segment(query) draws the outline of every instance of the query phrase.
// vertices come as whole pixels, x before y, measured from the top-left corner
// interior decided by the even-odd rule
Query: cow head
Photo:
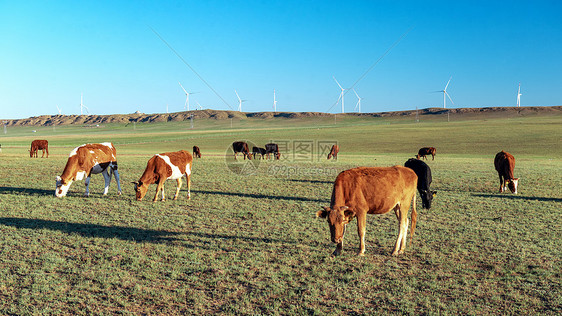
[[[148,185],[143,183],[139,181],[140,182],[131,182],[134,184],[134,188],[136,195],[136,199],[137,201],[141,201],[146,194],[148,189]]]
[[[424,190],[419,190],[420,196],[421,194],[422,203],[422,207],[426,209],[430,209],[433,198],[436,194],[436,191]]]
[[[515,179],[511,179],[507,180],[507,183],[508,187],[512,193],[517,194],[517,192],[518,182],[519,178],[513,178]]]
[[[345,228],[348,223],[352,220],[355,215],[355,213],[346,206],[342,206],[332,209],[328,207],[323,207],[323,210],[317,212],[317,217],[323,218],[327,218],[330,230],[332,242],[336,243],[340,243],[342,240],[345,232]]]
[[[67,193],[71,184],[74,181],[70,180],[67,182],[63,180],[60,176],[57,176],[56,179],[56,183],[55,196],[60,198],[66,196]]]

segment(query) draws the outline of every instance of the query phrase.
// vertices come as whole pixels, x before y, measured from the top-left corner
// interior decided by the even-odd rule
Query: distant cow
[[[339,151],[339,146],[336,144],[334,144],[331,148],[330,152],[327,157],[328,161],[332,156],[335,160],[337,160],[337,156]]]
[[[188,199],[190,199],[190,191],[191,183],[190,178],[192,166],[192,156],[188,151],[183,150],[176,152],[169,152],[154,155],[148,162],[145,170],[139,181],[133,182],[137,200],[141,201],[145,195],[150,184],[156,183],[157,187],[153,202],[156,202],[159,192],[162,191],[162,201],[165,201],[164,184],[167,179],[177,180],[177,185],[176,192],[173,199],[176,200],[179,194],[182,183],[182,178],[185,174],[187,181]]]
[[[118,194],[121,195],[121,190],[117,163],[116,158],[116,150],[112,143],[107,142],[99,144],[85,144],[74,149],[70,154],[67,163],[61,176],[56,176],[56,187],[55,194],[58,198],[66,196],[68,190],[73,181],[81,180],[86,176],[85,183],[86,189],[85,196],[89,196],[89,188],[90,178],[92,174],[97,174],[102,173],[105,180],[104,196],[108,193],[110,183],[112,174],[115,174],[115,178],[118,188]]]
[[[403,165],[415,171],[418,178],[417,188],[422,200],[422,207],[426,209],[430,209],[431,207],[432,200],[436,193],[436,191],[431,191],[430,187],[432,180],[431,169],[426,163],[421,160],[411,158]]]
[[[267,159],[269,159],[271,153],[272,154],[273,152],[274,159],[280,160],[280,154],[278,144],[273,143],[269,143],[265,145],[266,155]]]
[[[507,190],[506,185],[512,193],[517,194],[517,190],[518,182],[519,178],[514,178],[513,172],[515,164],[515,160],[513,156],[505,151],[502,151],[496,154],[494,161],[495,168],[498,173],[500,181],[500,185],[499,192],[503,192]]]
[[[256,147],[254,146],[252,150],[252,154],[254,159],[256,159],[256,155],[260,155],[261,159],[263,159],[266,153],[266,149],[264,148]]]
[[[248,145],[246,142],[242,142],[240,141],[238,142],[233,142],[232,146],[235,160],[237,159],[237,154],[239,153],[243,153],[244,157],[245,160],[246,158],[247,157],[250,161],[251,159],[251,154],[250,154]]]
[[[416,157],[418,159],[423,158],[421,159],[426,159],[427,154],[428,155],[432,155],[432,159],[433,161],[436,154],[436,149],[433,147],[422,147],[424,148],[420,148]]]
[[[193,158],[201,158],[201,154],[200,150],[198,146],[193,146]]]
[[[33,140],[31,144],[31,147],[29,151],[30,153],[30,158],[34,157],[37,158],[38,156],[37,152],[38,150],[42,150],[42,159],[44,156],[46,150],[47,155],[47,159],[49,155],[48,146],[48,141],[46,140]]]
[[[350,223],[354,217],[357,217],[357,224],[360,243],[359,255],[364,255],[365,247],[366,214],[383,214],[393,210],[399,220],[399,233],[392,255],[401,254],[405,251],[408,221],[408,210],[413,202],[411,235],[413,239],[417,216],[415,205],[415,197],[417,177],[414,171],[408,168],[400,166],[393,167],[362,167],[346,170],[340,173],[335,180],[333,188],[330,207],[326,207],[316,213],[318,217],[327,218],[331,235],[331,240],[338,245],[332,255],[339,255],[343,248],[343,241],[346,225]]]

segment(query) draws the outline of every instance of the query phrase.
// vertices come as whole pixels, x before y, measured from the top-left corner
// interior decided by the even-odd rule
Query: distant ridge
[[[196,119],[209,119],[224,120],[232,118],[239,119],[266,119],[281,118],[292,119],[316,117],[327,117],[335,115],[331,113],[313,112],[245,112],[214,110],[193,110],[195,111],[158,114],[144,114],[139,112],[130,114],[96,115],[45,115],[23,119],[3,120],[9,126],[33,126],[85,125],[89,125],[113,123],[124,123],[141,122],[145,123],[175,121],[187,121],[192,116]],[[533,106],[531,107],[495,107],[446,109],[440,108],[432,108],[420,109],[418,113],[420,117],[431,115],[443,115],[447,114],[476,119],[480,116],[516,117],[521,116],[546,115],[562,115],[562,106]],[[415,110],[401,111],[370,113],[353,113],[337,114],[338,117],[394,117],[398,116],[407,117],[415,117],[416,109]]]

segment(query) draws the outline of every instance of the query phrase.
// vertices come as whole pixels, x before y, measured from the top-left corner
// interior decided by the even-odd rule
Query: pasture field
[[[335,121],[326,118],[232,121],[199,121],[192,130],[188,122],[101,126],[97,128],[70,127],[15,127],[0,136],[0,270],[0,314],[34,315],[55,314],[289,314],[296,315],[389,314],[562,314],[562,247],[560,218],[562,214],[562,116],[446,122],[436,118],[416,124],[402,119],[351,118]],[[334,257],[327,222],[314,216],[321,206],[329,206],[332,183],[339,171],[358,166],[389,166],[403,163],[425,145],[437,147],[437,157],[427,162],[433,171],[433,189],[438,191],[431,210],[423,210],[417,194],[418,224],[412,244],[409,237],[405,255],[395,257],[390,256],[398,233],[398,222],[392,213],[368,216],[365,257],[356,257],[359,245],[355,220],[348,226],[342,256]],[[102,196],[103,176],[92,176],[90,198],[84,198],[84,181],[75,182],[64,199],[54,198],[54,177],[61,174],[71,149],[86,142],[112,141],[116,145],[123,193],[120,197],[113,179],[108,196]],[[139,179],[149,158],[155,153],[188,149],[195,145],[200,147],[204,158],[193,161],[192,199],[188,201],[185,183],[177,201],[171,201],[176,181],[166,182],[167,201],[151,203],[156,185],[151,186],[144,201],[135,201],[131,182]],[[262,145],[271,140],[284,141],[288,144],[282,160],[244,164],[225,157],[229,143],[244,139]],[[504,149],[516,157],[515,176],[520,177],[519,194],[497,193],[499,181],[493,166],[494,154]],[[51,156],[47,159],[30,159],[27,150],[32,139],[49,139]],[[338,161],[328,161],[319,153],[318,145],[336,140],[341,149]]]

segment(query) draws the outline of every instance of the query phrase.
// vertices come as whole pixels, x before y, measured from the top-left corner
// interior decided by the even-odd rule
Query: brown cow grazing
[[[198,146],[193,146],[193,157],[196,158],[201,158],[201,154],[200,150]]]
[[[37,152],[38,150],[42,150],[42,159],[44,156],[46,150],[47,155],[47,159],[49,155],[48,146],[48,141],[46,140],[33,140],[31,144],[31,147],[29,151],[30,153],[30,158],[34,157],[37,158],[38,156]]]
[[[514,156],[504,151],[502,151],[496,154],[494,161],[495,168],[498,173],[500,180],[500,185],[499,192],[501,193],[507,190],[506,185],[512,193],[517,194],[517,190],[519,178],[514,178],[513,173],[515,162]]]
[[[100,173],[104,176],[105,182],[104,194],[105,196],[108,192],[112,174],[115,174],[115,178],[118,188],[118,194],[121,195],[121,190],[117,163],[116,158],[116,150],[112,143],[107,142],[99,144],[85,144],[74,149],[70,154],[67,163],[61,176],[57,176],[56,181],[56,186],[55,195],[58,197],[65,197],[69,188],[73,181],[81,180],[86,176],[85,184],[86,188],[85,196],[89,196],[89,185],[91,174],[96,174]]]
[[[393,167],[362,167],[345,170],[338,175],[334,183],[330,207],[326,207],[316,213],[318,217],[327,218],[331,234],[331,240],[338,245],[332,255],[339,255],[343,248],[343,241],[346,225],[350,223],[354,217],[357,217],[357,225],[360,242],[360,249],[357,255],[364,255],[365,247],[366,214],[383,214],[394,210],[399,222],[399,233],[392,255],[401,254],[405,251],[408,221],[408,213],[411,203],[413,203],[411,233],[413,238],[417,217],[415,202],[415,197],[417,181],[417,176],[412,169],[400,166]]]
[[[156,183],[157,187],[153,202],[156,202],[159,192],[162,191],[162,201],[165,201],[164,184],[167,179],[177,180],[177,185],[176,192],[173,199],[176,200],[179,194],[182,183],[182,177],[185,175],[187,179],[188,201],[190,198],[190,194],[191,182],[190,178],[193,158],[191,154],[184,150],[176,152],[169,152],[154,155],[148,162],[145,170],[139,181],[133,182],[137,201],[141,201],[145,195],[150,184]]]
[[[339,151],[339,146],[335,144],[331,147],[331,148],[330,152],[327,157],[328,161],[332,156],[335,160],[337,160],[337,156]]]
[[[237,159],[237,154],[239,153],[243,153],[245,161],[246,157],[250,160],[251,160],[251,154],[249,151],[248,143],[239,141],[237,142],[233,142],[232,146],[235,160]]]
[[[420,159],[420,156],[422,159],[426,159],[426,155],[432,155],[432,159],[433,161],[436,154],[436,149],[433,147],[422,147],[424,148],[420,148],[417,155],[416,156],[417,159]]]

